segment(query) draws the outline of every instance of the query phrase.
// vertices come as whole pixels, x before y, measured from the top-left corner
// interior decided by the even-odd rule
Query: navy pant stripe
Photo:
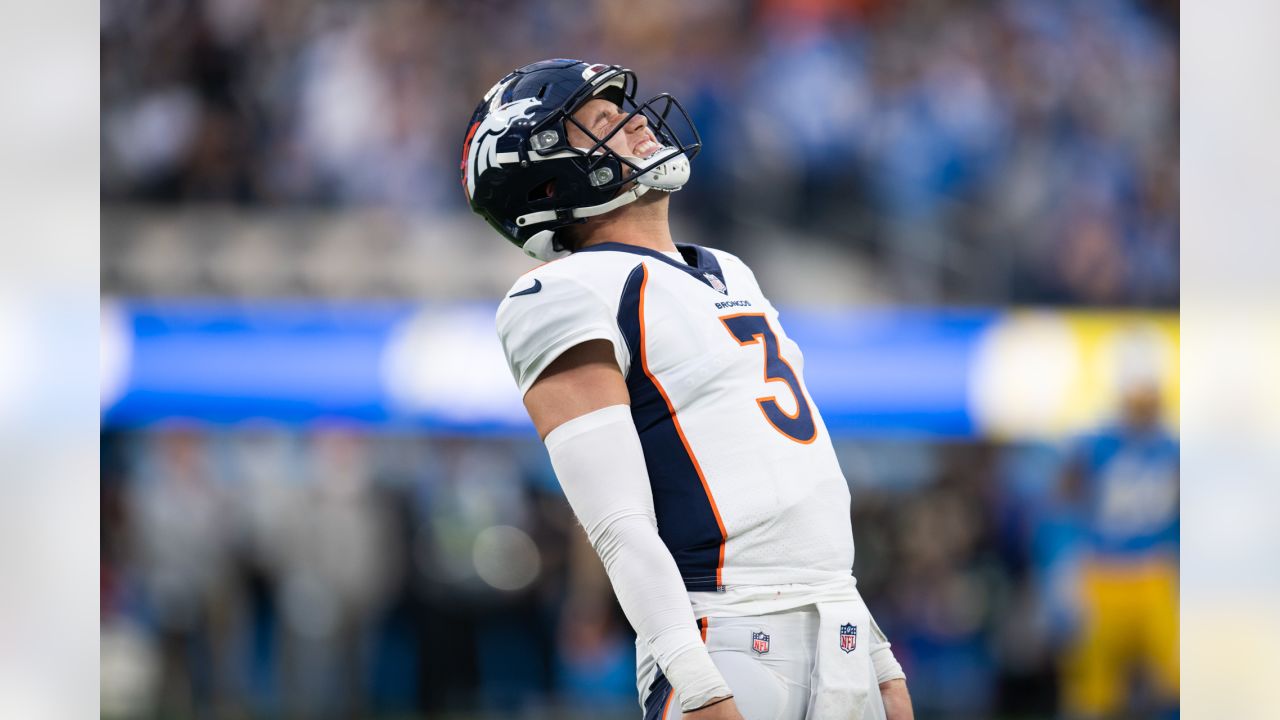
[[[643,720],[661,720],[668,703],[668,699],[673,691],[670,682],[666,679],[661,670],[658,670],[656,678],[649,688],[649,693],[645,700]]]

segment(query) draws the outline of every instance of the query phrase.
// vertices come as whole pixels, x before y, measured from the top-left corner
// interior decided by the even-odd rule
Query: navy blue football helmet
[[[471,118],[462,150],[461,181],[471,207],[505,237],[534,258],[548,261],[569,252],[555,237],[558,229],[616,209],[652,190],[675,192],[688,181],[691,160],[702,146],[695,126],[679,102],[665,92],[637,105],[635,98],[637,83],[634,72],[616,65],[592,64],[576,60],[556,59],[529,64],[507,75],[488,91]],[[636,114],[643,114],[661,147],[644,158],[622,156],[606,145]],[[572,117],[576,111],[596,97],[612,101],[629,114],[604,137],[598,137]],[[566,130],[571,123],[593,142],[590,147],[571,147]]]

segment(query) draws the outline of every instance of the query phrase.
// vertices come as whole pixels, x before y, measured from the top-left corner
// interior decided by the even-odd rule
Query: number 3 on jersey
[[[812,442],[816,436],[816,427],[810,405],[792,367],[780,356],[777,338],[763,314],[755,313],[725,316],[720,318],[734,339],[742,346],[752,345],[764,340],[764,374],[766,382],[781,381],[786,383],[795,399],[796,411],[794,415],[786,413],[778,403],[775,396],[757,398],[757,403],[765,417],[778,431],[794,441],[806,444]]]

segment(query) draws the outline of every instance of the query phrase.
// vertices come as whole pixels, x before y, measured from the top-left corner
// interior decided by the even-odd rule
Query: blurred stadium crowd
[[[456,168],[464,122],[485,88],[512,68],[552,53],[622,62],[640,72],[642,94],[669,90],[687,104],[706,142],[693,181],[674,205],[696,239],[744,254],[753,240],[852,253],[887,279],[886,295],[911,302],[1025,302],[1106,305],[1176,306],[1178,271],[1178,77],[1175,2],[1108,0],[1085,3],[838,0],[523,2],[389,2],[108,0],[102,4],[102,193],[107,203],[226,203],[257,208],[383,208],[394,214],[449,216],[465,211]]]
[[[688,107],[706,142],[691,183],[671,204],[686,238],[770,263],[774,299],[803,298],[815,276],[866,278],[879,302],[1178,307],[1177,4],[1163,1],[726,0],[562,1],[103,0],[101,5],[103,292],[113,295],[419,296],[426,276],[451,297],[497,297],[520,256],[467,213],[456,172],[465,120],[488,85],[517,65],[555,55],[623,63],[640,72],[641,94],[671,91]],[[150,428],[105,428],[102,437],[102,703],[107,717],[472,717],[635,717],[632,636],[534,438],[419,435],[335,424],[331,426],[207,426],[189,422]],[[1085,505],[1059,492],[1074,444],[1059,438],[1042,442],[837,441],[852,490],[859,585],[907,670],[919,718],[1049,717],[1058,711],[1063,654],[1079,627],[1072,582],[1090,522]],[[784,261],[789,254],[821,258],[834,271]],[[464,270],[447,245],[474,247]]]
[[[376,434],[338,427],[299,432],[267,426],[214,432],[192,428],[108,435],[103,442],[103,709],[108,717],[141,715],[150,707],[167,717],[356,717],[486,711],[494,717],[632,717],[635,713],[633,637],[613,600],[607,579],[564,502],[541,446],[532,440],[484,440]],[[1057,660],[1075,625],[1069,579],[1087,518],[1059,492],[1064,449],[1044,444],[844,443],[837,445],[854,493],[853,516],[859,585],[906,667],[920,717],[1049,717],[1057,704]]]

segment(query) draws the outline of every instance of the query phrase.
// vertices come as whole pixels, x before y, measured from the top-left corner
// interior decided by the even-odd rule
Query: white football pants
[[[889,652],[888,643],[873,624],[865,605],[858,601],[810,605],[787,611],[756,616],[699,618],[710,656],[734,694],[735,701],[745,720],[884,720],[885,712],[871,655],[876,651]],[[677,720],[681,715],[679,702],[666,702],[671,687],[652,670],[641,686],[647,691],[644,703],[646,720]],[[653,667],[650,659],[640,658],[640,668]]]

